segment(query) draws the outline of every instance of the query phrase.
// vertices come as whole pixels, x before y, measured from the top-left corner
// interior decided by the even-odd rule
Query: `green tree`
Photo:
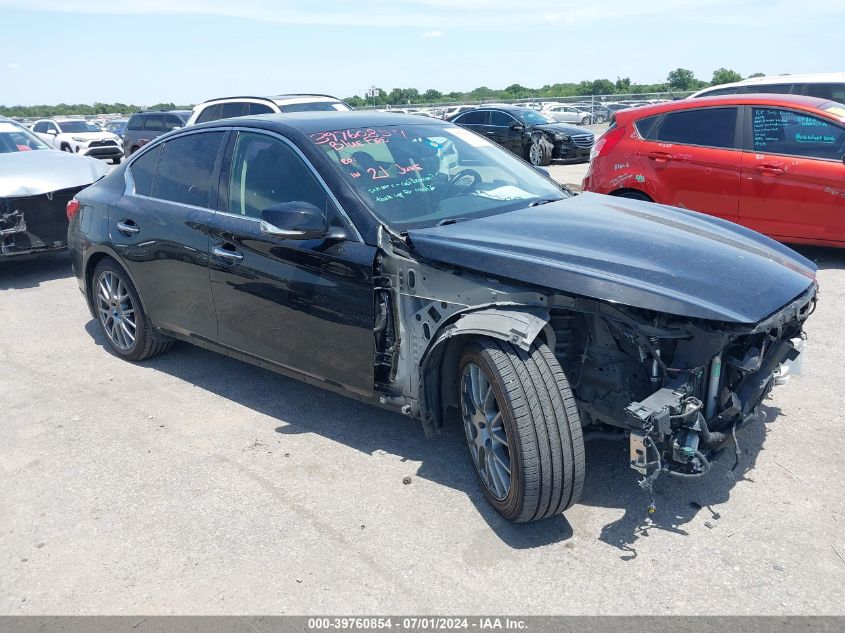
[[[442,99],[443,95],[441,92],[434,89],[427,89],[422,95],[422,99],[424,102],[431,103],[436,102]]]
[[[746,78],[753,78],[762,77],[766,76],[765,73],[758,72],[750,75]]]
[[[678,68],[669,72],[667,76],[667,82],[670,88],[683,91],[691,90],[697,87],[699,82],[695,77],[693,72],[689,70],[681,68]]]
[[[712,85],[716,85],[736,82],[742,80],[741,74],[733,70],[724,68],[714,70],[711,82]]]
[[[617,93],[630,93],[631,87],[631,81],[629,77],[622,78],[618,77],[615,83],[615,89]]]

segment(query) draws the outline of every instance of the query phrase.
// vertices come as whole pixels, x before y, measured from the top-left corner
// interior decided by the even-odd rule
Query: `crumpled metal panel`
[[[101,161],[56,150],[36,150],[30,151],[6,153],[0,154],[0,198],[24,197],[38,195],[60,190],[91,184],[108,173],[108,166]]]

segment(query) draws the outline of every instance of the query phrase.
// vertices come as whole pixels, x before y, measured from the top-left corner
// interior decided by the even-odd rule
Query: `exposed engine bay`
[[[548,345],[564,370],[576,399],[585,440],[597,437],[628,439],[631,467],[642,476],[640,485],[648,491],[660,475],[689,479],[703,477],[710,471],[713,454],[735,436],[736,429],[756,418],[761,402],[776,384],[786,381],[790,365],[804,348],[803,324],[815,308],[817,285],[812,281],[802,294],[757,324],[747,325],[673,315],[580,296],[524,288],[473,273],[417,261],[397,241],[382,240],[387,255],[380,259],[376,308],[376,380],[382,403],[399,408],[406,414],[420,417],[428,434],[437,432],[456,405],[454,363],[465,335],[493,336],[527,348],[537,339]]]

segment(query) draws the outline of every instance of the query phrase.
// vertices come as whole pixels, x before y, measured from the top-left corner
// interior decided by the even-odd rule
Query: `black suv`
[[[103,341],[115,355],[138,362],[168,350],[174,340],[187,341],[419,419],[429,434],[454,421],[464,429],[473,466],[487,500],[509,520],[528,521],[560,513],[579,499],[585,476],[584,433],[630,443],[630,462],[647,490],[658,475],[691,479],[707,476],[713,456],[738,427],[755,419],[754,411],[801,349],[802,326],[816,303],[815,265],[783,245],[727,221],[662,205],[595,194],[570,195],[533,167],[472,132],[434,118],[369,112],[310,112],[229,119],[180,129],[152,142],[68,204],[69,243],[74,271]]]
[[[184,126],[191,114],[191,110],[173,110],[171,111],[149,111],[136,113],[131,116],[125,126],[122,137],[125,156],[129,156],[150,141],[165,133]]]
[[[465,127],[487,138],[537,166],[548,166],[555,159],[585,162],[589,160],[590,151],[595,141],[594,134],[585,128],[559,122],[550,116],[530,108],[511,106],[498,106],[494,107],[479,107],[451,118],[450,121],[460,126]]]

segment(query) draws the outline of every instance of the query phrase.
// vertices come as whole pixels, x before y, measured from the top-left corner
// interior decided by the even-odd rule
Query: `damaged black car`
[[[585,162],[589,160],[591,149],[596,141],[594,135],[589,129],[559,122],[548,114],[524,107],[504,106],[484,106],[461,114],[449,120],[454,123],[471,130],[498,144],[537,166],[548,166],[554,160]]]
[[[66,214],[67,204],[77,193],[107,173],[107,168],[98,161],[52,149],[28,130],[10,119],[0,117],[0,260],[61,250],[67,247],[68,220]]]
[[[70,250],[79,286],[112,352],[136,362],[166,351],[175,340],[190,342],[419,419],[429,435],[454,422],[464,429],[471,464],[488,501],[510,521],[529,521],[558,514],[579,500],[585,476],[584,437],[613,436],[629,442],[630,464],[647,490],[657,478],[705,478],[714,457],[743,424],[753,423],[762,400],[785,376],[804,346],[803,326],[816,303],[815,265],[789,248],[735,224],[681,209],[594,194],[573,196],[533,167],[480,136],[452,124],[405,115],[354,112],[289,114],[224,120],[173,132],[154,141],[70,203]]]

